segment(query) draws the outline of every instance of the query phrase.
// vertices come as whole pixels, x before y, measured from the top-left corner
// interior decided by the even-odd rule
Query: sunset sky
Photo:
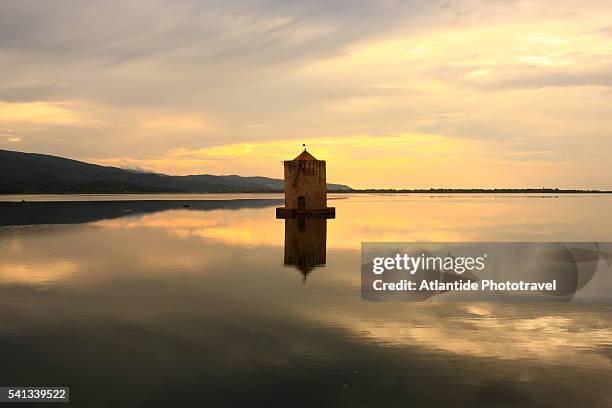
[[[48,1],[4,0],[0,2],[0,149],[47,153],[96,163],[175,174],[232,174],[282,177],[281,161],[298,155],[303,142],[316,157],[328,161],[328,181],[359,187],[543,187],[612,189],[612,1],[420,0],[337,1],[242,0],[196,1]]]

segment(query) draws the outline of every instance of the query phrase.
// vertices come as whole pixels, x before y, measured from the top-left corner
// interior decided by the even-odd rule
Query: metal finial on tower
[[[306,151],[306,144],[302,144],[303,148],[304,146],[304,151]]]

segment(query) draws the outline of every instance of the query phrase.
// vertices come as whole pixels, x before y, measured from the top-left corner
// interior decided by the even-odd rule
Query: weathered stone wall
[[[327,207],[326,198],[327,193],[326,186],[326,172],[325,161],[313,160],[296,160],[284,162],[285,198],[285,207],[289,209],[298,209],[298,198],[302,195],[305,199],[305,209],[322,209]],[[296,179],[296,172],[299,172]],[[302,166],[301,170],[297,169]]]

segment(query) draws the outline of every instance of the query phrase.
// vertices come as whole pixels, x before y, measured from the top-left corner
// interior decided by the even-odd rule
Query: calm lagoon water
[[[0,202],[0,385],[70,385],[72,406],[357,406],[567,406],[612,407],[612,305],[608,303],[469,303],[453,302],[385,303],[363,302],[360,297],[360,243],[368,241],[612,241],[612,195],[567,196],[383,195],[331,195],[338,218],[301,224],[274,219],[274,208],[282,203],[279,195],[217,196],[181,196],[125,197],[111,202],[108,197],[60,197],[71,202],[50,202],[58,198],[29,197],[26,203]]]

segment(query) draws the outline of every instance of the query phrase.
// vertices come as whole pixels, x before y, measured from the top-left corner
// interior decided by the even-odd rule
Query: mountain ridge
[[[4,150],[0,149],[0,194],[81,193],[240,193],[263,192],[282,192],[284,188],[284,180],[258,176],[195,174],[183,176],[173,176],[160,173],[137,172],[110,166],[104,166],[52,155]],[[352,191],[349,186],[338,184],[328,184],[328,191]]]

